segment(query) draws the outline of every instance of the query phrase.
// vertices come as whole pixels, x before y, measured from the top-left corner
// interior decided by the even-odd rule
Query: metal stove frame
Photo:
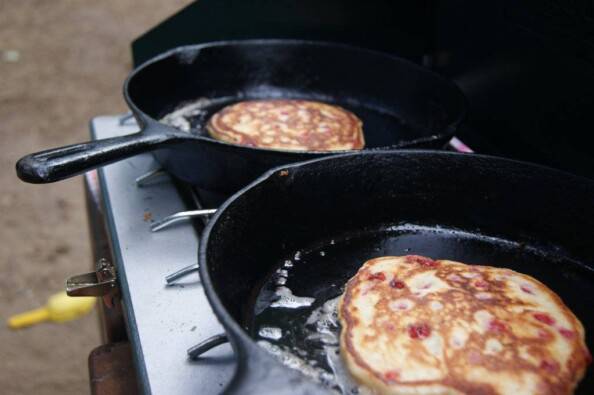
[[[191,223],[180,223],[164,232],[151,232],[152,218],[163,218],[171,213],[187,210],[187,206],[170,177],[166,174],[141,180],[138,187],[136,178],[158,167],[151,154],[142,154],[128,160],[113,164],[86,175],[85,179],[95,260],[106,259],[112,262],[117,270],[120,300],[113,304],[112,308],[103,305],[103,339],[108,342],[129,340],[140,390],[148,394],[195,394],[198,388],[201,394],[218,394],[233,374],[235,362],[231,347],[226,345],[217,348],[199,360],[188,359],[187,352],[203,339],[218,335],[223,332],[212,311],[200,286],[198,275],[194,272],[170,285],[166,280],[167,276],[189,266],[195,265],[197,260],[198,233]],[[135,132],[137,127],[133,119],[125,116],[98,116],[91,121],[92,139],[101,139]]]
[[[104,280],[101,290],[110,290],[101,306],[103,341],[109,343],[129,340],[139,386],[144,393],[195,393],[198,388],[201,394],[219,393],[232,376],[235,368],[234,356],[223,329],[217,321],[200,286],[197,259],[198,236],[209,216],[215,213],[216,208],[203,208],[199,190],[175,181],[167,174],[159,170],[158,164],[150,154],[143,154],[86,174],[85,182],[95,262],[101,262],[102,271],[115,266],[120,289],[115,293]],[[95,117],[91,122],[92,139],[100,139],[128,134],[138,130],[134,120],[128,115]],[[99,272],[70,278],[67,289],[74,294],[87,294],[103,280]],[[446,149],[468,152],[473,151],[455,137]],[[187,221],[198,217],[203,221]]]

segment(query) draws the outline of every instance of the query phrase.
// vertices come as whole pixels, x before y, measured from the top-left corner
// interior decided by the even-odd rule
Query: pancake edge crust
[[[390,256],[371,259],[364,263],[355,276],[348,281],[338,307],[338,314],[342,328],[340,338],[340,353],[350,373],[357,381],[380,394],[401,395],[456,395],[460,394],[505,395],[511,392],[501,392],[501,388],[511,388],[503,383],[467,379],[467,375],[450,373],[458,368],[472,370],[487,369],[485,374],[505,373],[514,378],[527,376],[537,384],[529,386],[525,382],[517,387],[525,390],[514,394],[571,394],[585,373],[591,357],[584,340],[585,336],[582,324],[557,295],[545,285],[532,277],[509,269],[472,265],[446,260],[434,260],[423,256],[409,255],[400,257]],[[494,294],[493,300],[512,295],[526,296],[528,300],[544,300],[546,294],[563,315],[556,321],[547,314],[528,309],[529,313],[509,313],[513,319],[508,322],[500,321],[498,315],[491,316],[483,334],[471,332],[468,338],[485,344],[487,337],[501,340],[506,347],[522,348],[527,338],[516,335],[513,331],[536,327],[540,334],[546,332],[548,337],[531,344],[538,353],[539,342],[545,344],[542,351],[547,353],[549,345],[567,344],[571,351],[563,366],[555,364],[558,359],[547,359],[547,354],[537,354],[544,358],[540,365],[530,365],[525,361],[513,360],[514,366],[508,366],[502,357],[497,370],[491,370],[493,355],[480,353],[477,357],[480,362],[468,362],[454,358],[446,361],[446,373],[438,380],[400,380],[401,366],[383,366],[380,371],[369,365],[377,355],[367,356],[364,345],[355,344],[354,332],[369,329],[360,319],[366,315],[357,308],[357,315],[352,308],[360,305],[367,292],[375,293],[373,311],[381,311],[382,300],[411,300],[407,313],[399,312],[402,321],[416,317],[415,306],[423,306],[428,311],[427,302],[442,304],[447,309],[448,300],[430,297],[432,290],[415,289],[414,281],[422,275],[435,273],[434,286],[441,284],[443,293],[436,293],[443,297],[448,290],[484,297],[485,289]],[[395,344],[398,339],[416,347],[410,357],[414,360],[416,351],[426,352],[419,346],[433,335],[429,326],[398,327],[398,323],[378,323],[377,315],[372,315],[372,333],[376,336],[365,335],[373,342],[378,335],[394,336],[388,340]],[[453,349],[449,337],[443,336],[443,356],[467,351],[462,345],[460,349]],[[468,305],[471,313],[478,314],[477,305],[489,304],[488,299]],[[382,344],[383,347],[371,347],[369,353],[380,354],[389,348],[390,344]],[[448,327],[438,323],[434,329],[440,337]],[[475,345],[471,340],[467,340],[468,355],[474,355],[470,347]],[[493,311],[514,307],[494,304]],[[401,272],[389,273],[390,264]],[[396,326],[396,334],[388,334],[392,329],[382,328]],[[445,321],[453,322],[457,317],[450,315]],[[427,300],[415,300],[415,293]],[[452,288],[442,275],[453,281]],[[466,275],[476,277],[466,278],[461,276],[462,271]],[[461,366],[448,366],[452,362]],[[505,344],[505,339],[512,341]]]
[[[206,128],[210,136],[218,140],[238,145],[275,150],[321,152],[355,150],[363,149],[365,145],[362,122],[355,114],[339,106],[316,101],[291,99],[272,99],[268,100],[250,100],[234,103],[223,108],[211,116],[207,123]]]

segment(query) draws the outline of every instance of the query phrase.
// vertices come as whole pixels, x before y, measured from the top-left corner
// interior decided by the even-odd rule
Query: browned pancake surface
[[[543,394],[571,394],[591,359],[584,341],[584,329],[578,320],[555,293],[534,278],[510,270],[485,266],[474,266],[446,260],[436,261],[420,256],[376,258],[368,261],[348,283],[339,308],[341,324],[341,353],[350,371],[357,380],[381,393],[390,394]]]
[[[211,136],[219,140],[242,145],[272,149],[276,149],[300,151],[327,151],[361,149],[365,146],[362,128],[362,122],[352,113],[340,107],[319,102],[300,100],[252,100],[233,104],[224,108],[212,116],[207,125],[207,129]]]

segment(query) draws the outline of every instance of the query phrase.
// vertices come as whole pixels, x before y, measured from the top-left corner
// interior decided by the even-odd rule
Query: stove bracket
[[[167,174],[162,168],[156,168],[143,174],[135,179],[135,184],[140,188],[147,186],[153,183],[159,177],[163,176]]]
[[[69,296],[101,296],[108,307],[113,307],[115,298],[119,295],[119,289],[117,285],[117,276],[115,266],[104,257],[97,262],[96,271],[79,275],[72,276],[66,280],[66,291]]]
[[[169,226],[175,223],[185,220],[193,218],[198,218],[207,217],[216,213],[217,209],[200,209],[198,210],[184,211],[173,214],[166,217],[153,223],[150,227],[152,232],[156,232]]]
[[[174,285],[176,281],[190,274],[198,271],[199,267],[198,263],[194,263],[194,264],[184,267],[181,269],[177,271],[166,276],[166,281],[167,285]]]
[[[189,359],[194,360],[198,359],[201,355],[210,350],[229,341],[227,336],[224,332],[223,334],[218,334],[211,337],[194,346],[187,350],[187,352]]]

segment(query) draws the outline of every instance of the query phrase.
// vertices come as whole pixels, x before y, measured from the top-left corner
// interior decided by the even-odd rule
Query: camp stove
[[[187,352],[205,340],[224,332],[217,321],[201,288],[197,272],[198,228],[201,223],[185,221],[170,223],[168,228],[157,232],[151,230],[157,219],[199,207],[197,202],[184,201],[194,195],[181,190],[168,175],[158,171],[158,165],[150,154],[145,154],[86,174],[86,185],[89,210],[91,227],[96,258],[110,261],[116,269],[119,292],[109,305],[102,304],[104,341],[129,342],[134,362],[131,371],[135,375],[138,387],[143,393],[164,394],[219,394],[233,373],[234,359],[230,346],[226,344],[216,348],[200,359],[191,358]],[[131,133],[137,130],[136,122],[128,116],[99,116],[91,121],[92,138],[101,139]],[[93,370],[90,379],[93,387]],[[118,314],[120,303],[122,315]]]
[[[372,7],[357,1],[242,2],[226,1],[197,1],[131,43],[135,66],[175,46],[222,40],[256,38],[299,38],[341,42],[395,54],[426,66],[453,80],[466,95],[471,109],[468,119],[445,149],[472,152],[461,140],[483,153],[537,162],[592,177],[592,158],[582,137],[592,100],[592,48],[579,32],[590,25],[592,10],[580,2],[562,5],[555,2],[497,2],[487,7],[468,1],[430,6],[423,2],[407,5],[379,0]],[[124,389],[121,393],[141,392],[157,394],[220,393],[232,377],[235,365],[233,352],[204,295],[197,272],[197,254],[201,229],[225,197],[179,183],[160,169],[151,154],[143,154],[84,175],[96,270],[86,275],[73,277],[68,284],[70,294],[102,294],[102,332],[105,345],[93,351],[90,357],[91,388],[94,394],[111,393],[105,383]],[[102,139],[133,133],[139,129],[130,115],[98,116],[90,122],[93,139]]]
[[[125,344],[130,350],[132,362],[126,377],[113,377],[111,379],[132,381],[130,385],[145,393],[162,394],[219,394],[233,375],[235,363],[233,353],[222,328],[211,309],[201,286],[197,270],[197,255],[200,230],[225,197],[180,183],[161,170],[151,154],[142,154],[86,174],[85,183],[95,258],[99,265],[97,272],[70,278],[67,289],[72,295],[104,294],[101,312],[104,342],[113,345]],[[92,139],[103,139],[133,133],[138,129],[135,120],[128,115],[95,117],[91,123]],[[110,345],[109,352],[102,346],[90,355],[91,383],[96,393],[102,393],[101,380],[94,380],[99,363],[93,359],[117,355]],[[470,152],[470,148],[455,137],[445,149]],[[115,278],[102,277],[100,273],[110,268]]]

